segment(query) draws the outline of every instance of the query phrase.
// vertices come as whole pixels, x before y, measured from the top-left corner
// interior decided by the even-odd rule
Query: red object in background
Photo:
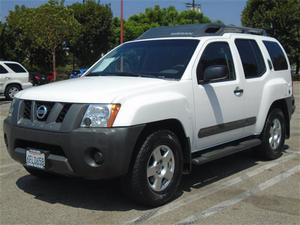
[[[50,72],[47,77],[47,79],[49,82],[54,81],[54,73],[52,72]]]
[[[34,77],[37,81],[40,80],[40,74],[36,75]]]

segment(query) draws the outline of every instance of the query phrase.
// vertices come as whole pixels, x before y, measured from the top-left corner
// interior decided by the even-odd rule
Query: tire
[[[262,142],[261,146],[257,149],[257,151],[264,159],[269,160],[273,160],[278,158],[282,155],[284,143],[285,141],[286,129],[285,118],[283,113],[281,109],[275,108],[270,112],[267,118],[262,135],[261,136]]]
[[[11,84],[6,87],[4,95],[5,95],[6,100],[11,100],[13,99],[15,94],[21,90],[21,89],[20,85],[16,84]]]
[[[47,178],[51,178],[55,177],[55,175],[41,170],[28,167],[25,167],[24,165],[25,170],[31,175],[38,178],[43,178],[43,179]]]
[[[179,140],[173,132],[166,130],[161,130],[153,133],[148,136],[139,150],[134,162],[132,170],[128,174],[127,176],[123,177],[123,187],[127,194],[137,202],[141,204],[153,207],[159,206],[171,200],[175,195],[181,180],[183,165],[182,149]]]

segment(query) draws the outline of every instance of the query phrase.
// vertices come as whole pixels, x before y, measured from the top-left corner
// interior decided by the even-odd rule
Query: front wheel
[[[182,149],[179,140],[173,132],[166,130],[160,130],[162,131],[157,131],[148,136],[144,142],[137,155],[131,172],[127,176],[123,178],[123,185],[127,185],[126,189],[129,193],[137,202],[150,206],[158,206],[163,204],[172,199],[177,191],[181,179],[183,163],[182,162]]]
[[[276,159],[280,157],[282,154],[284,144],[285,140],[286,129],[285,118],[283,113],[282,110],[275,108],[269,114],[267,118],[263,132],[261,137],[262,139],[262,144],[257,150],[265,159],[270,160]]]

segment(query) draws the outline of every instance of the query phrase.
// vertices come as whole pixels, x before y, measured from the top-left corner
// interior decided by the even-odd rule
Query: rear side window
[[[9,72],[1,65],[0,66],[0,74],[4,74]]]
[[[235,73],[233,60],[229,45],[227,42],[215,42],[208,44],[203,53],[197,67],[197,75],[198,81],[202,81],[204,72],[207,67],[215,65],[222,65],[226,67],[228,74],[228,76],[226,80],[235,80]]]
[[[7,66],[12,70],[17,73],[22,73],[26,72],[21,66],[15,63],[5,63],[6,67]]]
[[[281,48],[278,44],[279,43],[268,41],[263,41],[264,45],[265,45],[270,56],[273,64],[274,68],[275,71],[282,70],[287,70],[288,68],[288,64],[285,56]]]
[[[246,79],[247,78],[253,78],[262,76],[265,72],[266,71],[266,67],[264,61],[264,59],[258,45],[255,40],[243,39],[236,39],[235,41],[242,63]]]

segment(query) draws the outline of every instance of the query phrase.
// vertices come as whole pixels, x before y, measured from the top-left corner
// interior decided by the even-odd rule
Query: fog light
[[[97,151],[98,152],[95,152],[93,157],[96,164],[100,165],[103,164],[104,160],[103,154],[102,153]]]
[[[85,161],[89,166],[93,167],[97,167],[101,166],[104,162],[104,155],[99,149],[95,148],[91,147],[93,148],[90,148],[86,149],[85,154]]]

